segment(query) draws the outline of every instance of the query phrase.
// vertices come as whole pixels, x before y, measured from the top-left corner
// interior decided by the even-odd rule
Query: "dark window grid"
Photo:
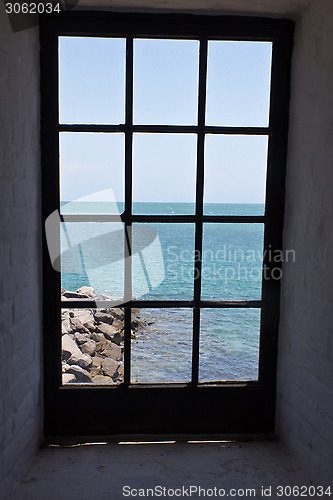
[[[110,133],[121,132],[125,133],[125,208],[120,217],[125,224],[124,238],[125,248],[125,257],[131,256],[132,223],[171,223],[175,222],[186,223],[191,222],[195,224],[195,249],[197,256],[202,254],[203,223],[265,223],[266,216],[203,216],[205,134],[271,135],[269,127],[240,127],[206,126],[205,121],[206,87],[207,75],[207,51],[208,41],[206,37],[200,40],[199,63],[198,122],[197,126],[149,125],[133,125],[133,37],[126,37],[126,63],[125,124],[115,125],[85,125],[81,124],[69,125],[58,124],[58,132],[99,132]],[[133,136],[135,132],[158,133],[197,133],[196,211],[194,215],[132,215],[132,146]],[[262,308],[262,301],[205,301],[201,300],[201,273],[202,261],[200,257],[194,263],[194,296],[192,301],[162,301],[132,300],[132,272],[131,259],[125,258],[125,283],[124,326],[125,335],[124,342],[124,384],[127,388],[131,383],[131,309],[139,307],[160,308],[168,307],[193,309],[192,370],[191,385],[198,386],[200,323],[200,312],[202,308]],[[60,216],[63,222],[108,222],[119,221],[119,216],[107,215],[73,215]],[[97,304],[93,301],[79,301],[69,300],[63,305],[72,308],[94,308]],[[104,301],[98,307],[112,307],[112,302]]]

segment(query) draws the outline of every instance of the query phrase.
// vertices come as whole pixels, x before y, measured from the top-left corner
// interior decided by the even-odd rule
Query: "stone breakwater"
[[[62,316],[62,378],[63,384],[74,383],[86,383],[114,385],[123,382],[124,372],[123,362],[124,328],[124,310],[118,307],[105,309],[66,309],[63,303]],[[62,301],[71,300],[113,300],[112,297],[104,295],[95,295],[93,288],[84,286],[75,292],[62,290]],[[145,326],[145,322],[141,321],[139,315],[139,309],[132,309],[131,337],[135,338],[137,330]]]

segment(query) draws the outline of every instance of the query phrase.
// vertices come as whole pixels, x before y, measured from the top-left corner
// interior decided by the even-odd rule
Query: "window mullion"
[[[192,359],[192,385],[198,385],[199,356],[200,315],[201,279],[202,257],[203,202],[204,186],[204,154],[205,132],[205,117],[206,95],[207,61],[207,48],[208,44],[207,39],[201,39],[200,43],[199,64],[199,81],[198,104],[198,126],[197,149],[197,175],[196,184],[195,243],[194,280],[194,299],[193,334]]]
[[[126,43],[126,90],[125,105],[126,121],[125,144],[125,205],[124,218],[125,226],[124,243],[125,249],[124,282],[125,286],[124,295],[124,384],[126,386],[130,385],[131,357],[131,309],[129,303],[132,299],[132,223],[131,219],[132,209],[132,154],[133,134],[132,130],[133,118],[133,38],[128,37]]]

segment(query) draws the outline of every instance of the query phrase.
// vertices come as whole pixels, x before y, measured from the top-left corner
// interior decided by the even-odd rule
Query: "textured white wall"
[[[0,435],[0,498],[9,498],[6,490],[12,474],[32,456],[41,437],[41,375],[40,246],[39,142],[39,60],[38,33],[36,29],[12,34],[2,1],[0,7],[0,212],[0,261],[1,265],[0,284]]]
[[[279,350],[277,415],[278,419],[277,429],[279,435],[306,468],[311,478],[317,482],[331,480],[333,464],[333,267],[333,0],[315,0],[297,25],[294,48],[290,118],[289,152],[287,172],[287,191],[284,246],[296,250],[296,264],[285,265],[283,282]]]

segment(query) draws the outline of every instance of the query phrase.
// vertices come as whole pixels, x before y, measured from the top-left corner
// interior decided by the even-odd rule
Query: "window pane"
[[[189,40],[135,39],[134,44],[134,124],[153,124],[194,125],[197,121],[199,41]]]
[[[133,199],[135,203],[133,207],[134,213],[177,214],[194,214],[194,209],[196,178],[196,136],[180,134],[134,134],[133,175]]]
[[[139,316],[140,320],[140,324],[139,328],[135,334],[136,338],[132,341],[131,348],[132,363],[131,364],[131,371],[132,383],[160,383],[189,382],[191,378],[192,336],[193,314],[191,309],[178,308],[180,309],[140,309]]]
[[[123,340],[124,314],[122,309],[118,308],[108,309],[62,309],[62,354],[61,358],[62,368],[62,380],[63,384],[91,383],[101,385],[115,385],[123,382]],[[91,292],[86,290],[88,299]]]
[[[124,134],[86,133],[60,133],[60,187],[61,213],[74,214],[116,214],[123,211],[124,201]]]
[[[124,297],[124,230],[122,223],[70,222],[61,224],[61,285],[63,289],[73,291],[83,286],[88,286],[93,288],[96,294],[105,294],[117,301]]]
[[[205,146],[205,171],[204,194],[204,214],[209,215],[263,215],[265,210],[266,175],[267,167],[267,159],[268,137],[264,136],[209,135],[207,134]]]
[[[254,380],[258,380],[259,344],[260,320],[260,309],[201,309],[200,343],[199,382],[218,381],[227,381]]]
[[[233,126],[268,126],[269,112],[270,83],[272,42],[224,41],[209,41],[208,47],[206,125]]]
[[[150,300],[191,300],[193,296],[194,241],[194,224],[188,223],[171,223],[157,224],[133,224],[133,293],[137,299]],[[140,247],[143,249],[140,256]]]
[[[125,117],[125,39],[84,37],[59,37],[59,122],[65,124],[117,124],[124,123]]]
[[[203,229],[203,254],[202,277],[202,300],[261,300],[264,224],[224,224],[206,223]]]

